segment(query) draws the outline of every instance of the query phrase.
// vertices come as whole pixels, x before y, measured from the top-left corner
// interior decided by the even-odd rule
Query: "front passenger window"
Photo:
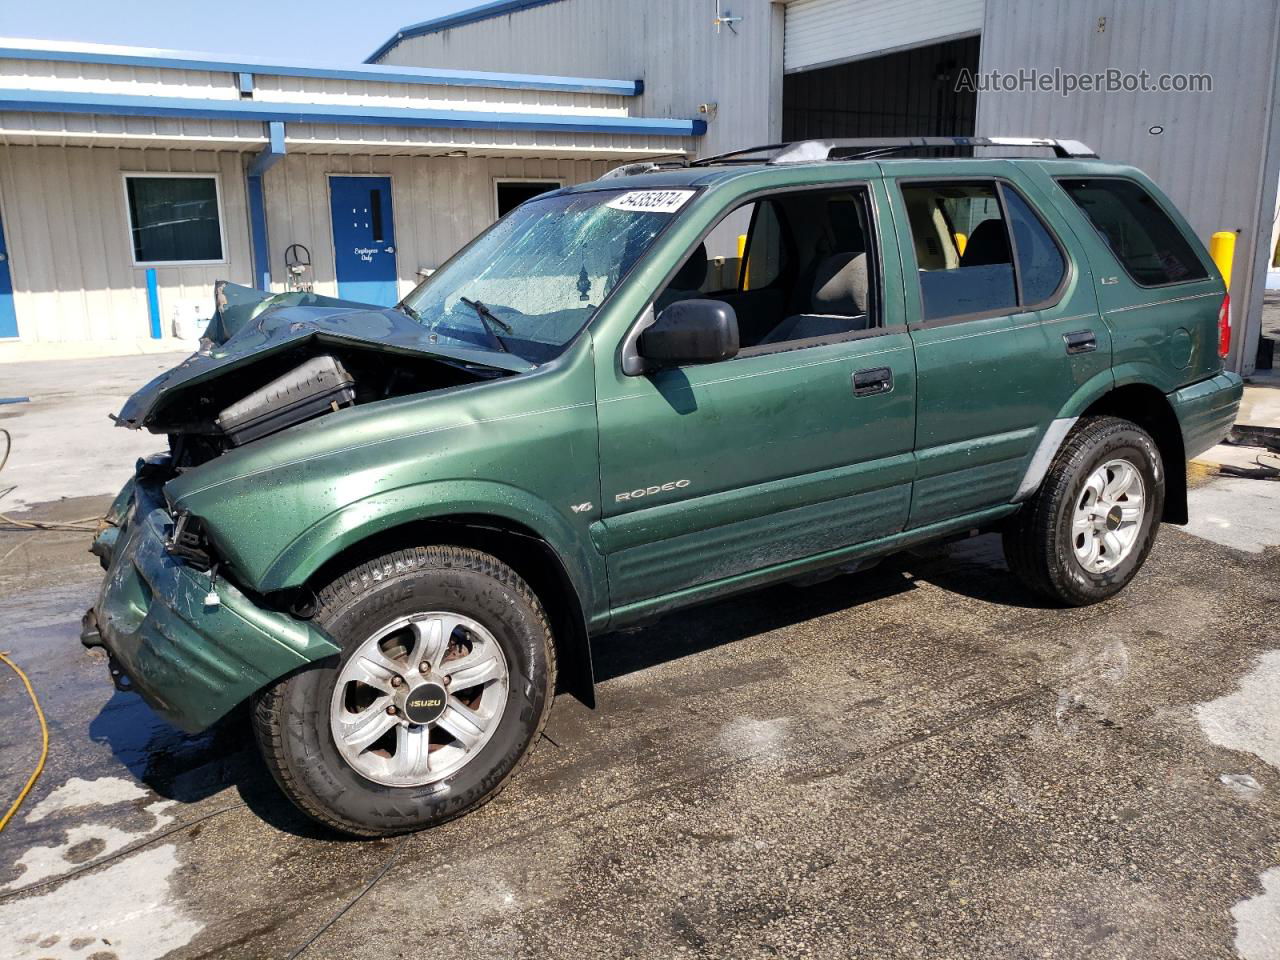
[[[689,254],[654,302],[657,313],[676,302],[696,297],[714,299],[733,307],[743,356],[805,348],[869,334],[881,325],[875,236],[868,187],[860,182],[825,189],[789,191],[748,201],[724,217]]]

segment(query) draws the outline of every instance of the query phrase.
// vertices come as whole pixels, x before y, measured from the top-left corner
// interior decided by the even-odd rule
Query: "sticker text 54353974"
[[[676,190],[650,190],[630,191],[620,195],[607,203],[606,207],[624,211],[658,213],[673,213],[680,209],[694,194],[694,190]]]

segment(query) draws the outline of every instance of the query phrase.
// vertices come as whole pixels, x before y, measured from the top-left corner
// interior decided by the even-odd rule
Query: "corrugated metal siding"
[[[133,266],[121,174],[125,172],[218,172],[228,259],[225,264],[157,267],[162,317],[167,328],[177,306],[200,304],[206,317],[212,310],[212,286],[218,278],[249,284],[252,277],[244,187],[244,155],[231,152],[0,145],[0,203],[9,247],[20,336],[23,341],[97,341],[146,339],[149,335],[144,268]],[[273,290],[285,289],[284,250],[291,243],[304,243],[312,252],[316,292],[336,296],[328,183],[330,174],[391,175],[400,291],[406,294],[418,281],[420,268],[435,268],[496,219],[494,178],[548,179],[570,184],[597,178],[611,166],[602,160],[358,156],[317,154],[289,154],[267,172],[265,186]]]
[[[284,289],[283,257],[286,247],[294,242],[306,245],[312,254],[316,293],[337,295],[330,215],[328,176],[335,174],[373,174],[391,176],[400,293],[407,293],[418,281],[421,268],[437,268],[462,246],[496,219],[494,178],[561,179],[566,185],[596,178],[610,167],[603,161],[479,158],[463,159],[436,157],[379,157],[313,154],[287,156],[268,171],[265,179],[271,268],[274,287]]]
[[[825,0],[795,0],[787,5],[785,19],[784,69],[788,72],[848,61],[857,58],[977,32],[982,28],[985,0]]]
[[[579,158],[630,159],[695,149],[693,138],[664,137],[634,134],[624,135],[535,131],[505,131],[395,127],[372,125],[346,125],[289,123],[286,128],[286,142],[290,151],[326,153],[348,151],[391,154],[441,152],[458,149],[485,155],[523,156],[552,154]]]
[[[1050,6],[1036,0],[989,0],[981,50],[981,71],[1015,72],[1023,68],[1094,73],[1113,67],[1132,72],[1212,74],[1211,93],[1077,93],[1067,98],[1054,93],[978,93],[978,135],[1050,135],[1081,139],[1107,160],[1139,166],[1167,192],[1206,243],[1215,230],[1240,230],[1232,290],[1238,330],[1247,315],[1251,343],[1256,342],[1264,278],[1251,268],[1270,235],[1276,188],[1275,157],[1268,158],[1268,135],[1273,119],[1280,4],[1233,0],[1209,4],[1183,0],[1063,0]],[[1106,30],[1098,31],[1099,17],[1106,17]],[[1164,128],[1158,137],[1148,131],[1155,125]],[[1251,354],[1242,368],[1252,370]]]
[[[633,98],[601,94],[444,84],[426,84],[254,74],[253,101],[388,107],[403,106],[424,109],[548,113],[575,113],[627,116]],[[142,95],[239,101],[241,97],[236,73],[135,66],[0,58],[0,88],[97,94]]]
[[[698,149],[702,155],[775,140],[781,128],[781,9],[767,0],[738,0],[730,5],[734,15],[743,17],[735,33],[726,28],[716,35],[711,0],[694,4],[684,0],[566,0],[402,41],[379,62],[389,64],[462,68],[481,66],[491,70],[643,79],[645,93],[630,101],[632,113],[645,116],[697,117],[700,103],[719,104]]]
[[[212,283],[220,277],[248,283],[251,274],[241,155],[227,152],[150,150],[41,146],[0,146],[0,193],[21,339],[25,341],[95,341],[146,338],[150,333],[145,291],[145,268],[132,266],[130,238],[121,176],[123,172],[206,172],[219,174],[227,264],[157,267],[162,315],[167,324],[178,302],[204,301],[212,311]]]
[[[0,143],[26,145],[59,144],[87,146],[100,145],[130,146],[139,148],[172,146],[241,149],[252,148],[267,142],[264,124],[258,121],[133,117],[97,115],[0,111]]]

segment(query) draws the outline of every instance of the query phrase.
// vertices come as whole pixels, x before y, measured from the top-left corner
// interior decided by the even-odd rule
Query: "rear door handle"
[[[892,370],[887,367],[879,367],[860,370],[855,372],[852,378],[854,396],[866,396],[891,392],[893,385],[893,377]]]
[[[1067,354],[1081,354],[1096,351],[1097,347],[1096,336],[1092,330],[1084,330],[1063,334]]]

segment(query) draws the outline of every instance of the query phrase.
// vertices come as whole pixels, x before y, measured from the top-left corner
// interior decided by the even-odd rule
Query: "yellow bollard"
[[[737,252],[739,263],[739,267],[741,278],[741,289],[744,290],[748,289],[749,276],[745,258],[746,252],[747,234],[744,233],[737,236]]]
[[[964,255],[967,245],[967,234],[957,232],[954,236],[956,245],[957,251],[960,256]]]
[[[1209,247],[1211,257],[1218,268],[1223,278],[1225,286],[1229,290],[1231,284],[1232,270],[1236,240],[1236,233],[1229,231],[1219,231],[1212,235]]]

